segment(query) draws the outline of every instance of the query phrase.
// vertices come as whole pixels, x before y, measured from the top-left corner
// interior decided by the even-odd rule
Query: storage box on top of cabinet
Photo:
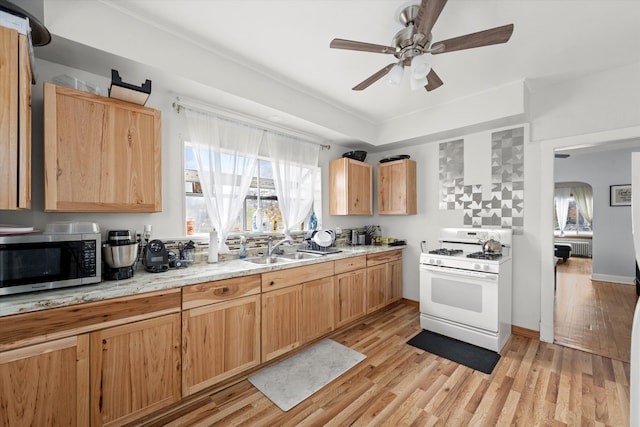
[[[45,82],[44,88],[45,118],[45,211],[82,212],[158,212],[162,210],[161,165],[161,113],[153,109]]]
[[[0,210],[31,209],[31,96],[32,74],[29,56],[29,42],[26,36],[13,29],[0,27]]]

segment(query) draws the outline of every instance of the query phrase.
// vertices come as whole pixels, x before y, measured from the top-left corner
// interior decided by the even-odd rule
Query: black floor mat
[[[406,343],[408,344],[434,354],[464,365],[487,374],[491,374],[500,358],[499,354],[490,350],[470,344],[429,331],[423,330],[419,334],[415,336]]]

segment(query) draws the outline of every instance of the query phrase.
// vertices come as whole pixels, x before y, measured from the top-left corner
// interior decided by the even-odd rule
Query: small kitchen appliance
[[[167,249],[162,241],[155,239],[149,242],[146,246],[143,261],[146,271],[154,273],[168,271],[169,267],[169,257]]]
[[[512,232],[506,229],[456,228],[443,228],[440,233],[440,248],[420,254],[420,321],[422,329],[427,330],[494,351],[499,352],[509,338],[511,329],[511,303],[512,269],[511,252]],[[491,240],[490,246],[485,244]]]
[[[121,280],[128,279],[134,276],[139,243],[133,240],[128,230],[113,230],[108,232],[107,240],[102,246],[103,258],[105,265],[103,271],[103,276],[105,280]]]
[[[59,233],[31,233],[16,235],[6,235],[0,236],[0,295],[4,295],[58,288],[97,283],[101,282],[101,253],[100,248],[101,234],[93,231],[98,230],[97,224],[92,224],[90,228],[70,226],[71,232]]]

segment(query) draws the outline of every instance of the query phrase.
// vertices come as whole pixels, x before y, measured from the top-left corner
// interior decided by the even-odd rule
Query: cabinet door
[[[157,410],[180,399],[180,314],[176,313],[90,333],[91,421],[92,426],[120,425]]]
[[[389,276],[388,278],[389,286],[388,303],[394,302],[400,300],[402,297],[403,286],[402,288],[403,279],[402,260],[393,261],[387,264],[387,271]]]
[[[403,215],[416,214],[417,210],[416,193],[416,161],[406,159],[378,164],[378,213],[382,215]]]
[[[302,295],[302,285],[298,285],[265,293],[262,296],[262,363],[268,361],[300,346],[302,342],[301,323]]]
[[[335,304],[336,327],[340,327],[365,315],[366,313],[366,269],[362,269],[341,274],[336,276],[335,291],[335,296],[334,300]]]
[[[372,267],[368,267],[366,275],[367,281],[367,314],[385,306],[387,304],[389,283],[386,264],[380,264]]]
[[[45,83],[45,211],[87,212],[161,212],[161,158],[160,111],[72,89]]]
[[[304,342],[309,341],[333,331],[335,326],[334,309],[334,277],[328,277],[326,278],[302,284],[302,321]]]
[[[187,396],[241,372],[260,363],[260,295],[254,295],[225,302],[213,304],[188,310],[182,313],[183,325],[183,395]]]
[[[0,91],[0,209],[5,210],[27,209],[31,208],[31,91],[32,79],[28,51],[28,42],[26,36],[19,35],[17,31],[4,27],[0,27]]]
[[[8,351],[0,353],[0,416],[0,426],[89,426],[89,369],[88,365],[89,343],[88,335],[82,335]]]
[[[371,164],[346,158],[332,160],[329,165],[329,209],[331,215],[372,215],[373,211],[372,202],[372,168]]]

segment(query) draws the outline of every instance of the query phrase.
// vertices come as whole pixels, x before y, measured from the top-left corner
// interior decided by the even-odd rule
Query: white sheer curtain
[[[220,118],[214,115],[185,108],[189,134],[188,140],[193,146],[199,177],[209,216],[219,235],[219,252],[228,252],[229,250],[225,242],[227,236],[241,210],[256,167],[260,145],[264,131],[253,127]]]
[[[593,201],[592,186],[577,186],[572,188],[572,192],[580,213],[586,221],[592,224],[593,216]]]
[[[560,187],[555,189],[555,197],[554,197],[556,213],[561,236],[564,235],[564,232],[566,225],[571,194],[571,188],[564,187]]]
[[[317,168],[320,146],[316,144],[304,142],[292,137],[269,132],[265,136],[270,158],[273,166],[273,173],[275,186],[283,223],[285,237],[291,238],[290,232],[304,220],[309,213],[314,201],[314,194],[315,172]]]

